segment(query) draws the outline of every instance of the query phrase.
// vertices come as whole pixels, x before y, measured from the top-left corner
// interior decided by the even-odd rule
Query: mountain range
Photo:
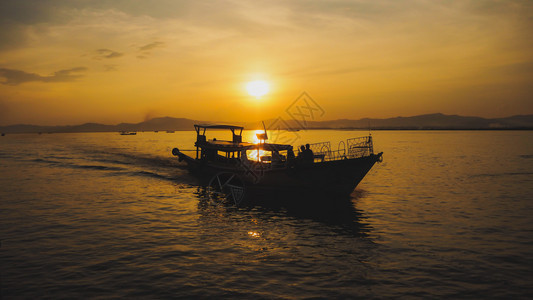
[[[400,117],[381,119],[375,119],[365,118],[356,120],[342,119],[326,121],[294,120],[287,120],[281,121],[272,119],[265,122],[268,128],[291,129],[295,130],[310,129],[362,129],[385,130],[473,130],[520,129],[533,130],[533,115],[519,115],[503,118],[494,118],[470,117],[437,113],[405,117]],[[193,124],[207,124],[213,122],[208,122],[183,118],[162,117],[152,119],[138,123],[122,123],[115,125],[108,125],[96,123],[87,123],[79,125],[57,126],[47,126],[20,124],[4,126],[0,126],[0,133],[40,133],[101,132],[136,131],[193,130]],[[262,129],[261,122],[236,123],[248,129]]]

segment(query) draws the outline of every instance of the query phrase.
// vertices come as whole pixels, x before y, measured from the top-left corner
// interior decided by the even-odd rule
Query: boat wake
[[[197,180],[189,175],[187,170],[183,164],[172,158],[167,158],[149,154],[139,153],[129,153],[113,149],[77,149],[68,155],[60,156],[54,155],[44,156],[32,159],[30,161],[52,167],[74,169],[90,170],[106,172],[102,176],[134,176],[147,178],[151,178],[185,184],[197,184]]]

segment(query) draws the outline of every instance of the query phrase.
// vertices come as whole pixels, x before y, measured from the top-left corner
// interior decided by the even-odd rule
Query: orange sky
[[[129,1],[3,0],[0,6],[0,125],[23,123],[50,125],[78,124],[88,122],[114,124],[122,122],[138,122],[151,117],[168,116],[217,121],[252,121],[282,116],[286,108],[305,90],[324,110],[323,120],[343,118],[356,119],[367,117],[382,118],[440,112],[450,114],[496,117],[533,113],[533,2],[469,0],[446,1],[426,0],[324,1],[221,1],[133,0]],[[247,94],[245,84],[258,79],[269,81],[271,92],[259,100]]]

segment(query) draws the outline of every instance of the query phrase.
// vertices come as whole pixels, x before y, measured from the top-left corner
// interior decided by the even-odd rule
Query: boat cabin
[[[273,165],[285,165],[286,162],[294,158],[293,146],[282,144],[266,143],[266,133],[257,135],[260,142],[256,143],[242,142],[242,132],[244,128],[240,126],[226,125],[194,125],[197,136],[195,144],[196,150],[196,159],[203,160],[212,163],[226,163],[233,164],[239,162],[245,162],[266,164]],[[230,130],[232,139],[226,140],[208,139],[205,132],[208,130]]]

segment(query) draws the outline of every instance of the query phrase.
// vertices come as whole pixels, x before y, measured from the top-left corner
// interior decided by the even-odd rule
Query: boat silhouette
[[[345,142],[341,142],[338,150],[332,151],[329,142],[309,144],[296,156],[292,145],[265,142],[268,138],[266,131],[257,135],[259,143],[242,142],[242,135],[243,127],[230,125],[194,125],[197,136],[194,149],[181,151],[177,148],[172,149],[172,154],[186,163],[189,171],[200,179],[206,189],[205,193],[207,197],[223,199],[228,199],[239,205],[246,195],[292,193],[330,194],[336,196],[345,196],[350,195],[375,163],[382,160],[382,152],[375,154],[371,135],[362,137],[349,139]],[[206,130],[229,130],[232,134],[232,141],[207,139]],[[194,152],[189,156],[183,152]]]
[[[138,133],[136,132],[130,132],[126,131],[122,131],[121,130],[120,135],[135,135]]]

